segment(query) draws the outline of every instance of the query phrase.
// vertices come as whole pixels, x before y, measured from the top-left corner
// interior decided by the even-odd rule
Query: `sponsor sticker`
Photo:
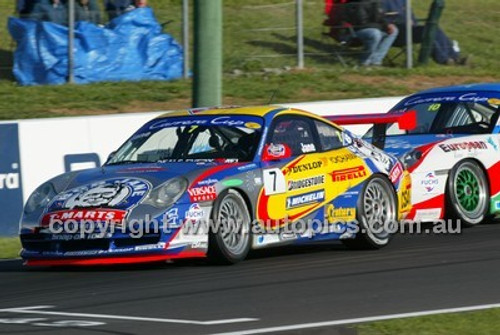
[[[214,185],[210,186],[204,186],[192,188],[188,189],[188,192],[191,202],[195,202],[206,201],[215,200],[217,196],[216,189],[217,188]]]
[[[309,188],[322,185],[325,183],[325,175],[320,175],[312,177],[296,180],[292,180],[288,181],[288,191],[301,190],[299,189]]]
[[[197,223],[203,219],[204,215],[204,211],[198,203],[193,203],[190,207],[185,213],[185,218],[186,222]]]
[[[464,142],[447,144],[440,144],[439,147],[445,152],[465,151],[482,150],[487,150],[488,148],[487,144],[483,141],[468,141]]]
[[[307,144],[301,143],[301,149],[302,153],[306,153],[315,152],[316,150],[316,148],[314,144],[313,143]]]
[[[344,181],[353,180],[365,177],[367,176],[367,172],[364,166],[358,166],[356,167],[343,169],[331,172],[330,174],[333,182],[340,182]]]
[[[50,213],[44,215],[42,219],[42,227],[46,227],[55,222],[62,223],[71,222],[69,221],[80,222],[88,220],[95,222],[112,222],[116,224],[121,224],[127,213],[128,212],[124,210],[110,209],[102,209],[81,209],[63,210]]]
[[[207,179],[200,181],[197,183],[199,186],[212,185],[218,182],[218,181],[219,180],[210,178],[208,179]]]
[[[356,218],[356,209],[354,208],[335,208],[333,204],[330,204],[326,207],[325,212],[325,218],[329,224],[332,224],[341,221],[347,222],[348,221],[354,221]]]
[[[476,93],[465,93],[467,94],[457,95],[437,96],[431,97],[421,96],[417,96],[406,101],[404,106],[410,106],[419,104],[434,103],[442,103],[459,101],[460,102],[465,102],[482,103],[487,102],[492,99],[485,96],[481,96]]]
[[[427,220],[434,220],[440,218],[441,214],[441,209],[439,208],[435,208],[437,209],[421,209],[417,210],[415,216],[414,220],[426,221]]]
[[[152,130],[170,127],[193,126],[216,126],[239,127],[245,127],[245,124],[249,123],[248,117],[223,116],[215,117],[204,117],[200,116],[195,118],[180,117],[172,118],[167,118],[158,121],[154,123],[149,126],[149,130]],[[259,124],[256,122],[250,122],[252,123]]]
[[[406,177],[408,180],[408,182],[406,186],[402,191],[401,194],[401,209],[408,209],[411,205],[411,184],[410,177],[408,174]]]
[[[396,162],[398,163],[394,165],[389,174],[389,179],[390,179],[392,183],[396,183],[400,178],[403,173],[403,167],[401,163],[400,162]]]
[[[333,212],[334,217],[338,220],[343,221],[351,221],[355,220],[356,216],[356,209],[354,208],[335,208]]]
[[[180,222],[178,212],[178,208],[171,208],[170,210],[165,213],[165,219],[166,223],[169,228],[176,228],[180,227],[182,222]]]
[[[334,164],[347,162],[348,161],[353,160],[358,158],[358,156],[353,153],[345,153],[347,154],[338,155],[330,157],[329,156],[329,161]]]
[[[324,201],[325,197],[325,192],[326,191],[322,190],[320,191],[316,191],[303,194],[295,196],[288,197],[286,200],[286,209],[290,209],[303,206],[321,202]]]
[[[342,141],[344,146],[348,146],[353,144],[353,138],[348,134],[344,131],[343,133],[342,131]]]
[[[298,165],[287,168],[285,168],[285,174],[291,174],[300,173],[309,171],[313,171],[321,168],[324,164],[324,162],[320,160],[316,161],[302,164],[298,164]]]
[[[280,158],[285,157],[286,151],[286,149],[284,145],[282,144],[272,144],[272,143],[268,146],[267,151],[268,155],[273,158]]]
[[[439,180],[434,173],[435,172],[430,172],[425,175],[425,179],[421,180],[420,184],[424,187],[427,193],[432,193],[435,189],[438,184],[439,184]]]
[[[279,239],[282,241],[287,241],[294,240],[298,238],[297,234],[293,232],[283,232],[283,231],[279,233]]]
[[[489,137],[487,141],[493,148],[496,151],[498,151],[498,142],[497,142],[493,139],[495,138]]]
[[[253,122],[248,122],[244,124],[245,127],[251,129],[260,129],[262,127],[259,123]]]
[[[115,178],[104,180],[87,185],[71,189],[56,196],[49,207],[49,211],[53,211],[61,209],[90,208],[104,207],[120,209],[129,209],[134,206],[146,195],[150,188],[150,184],[142,179],[130,178]]]
[[[238,167],[237,170],[242,171],[250,170],[253,169],[257,168],[257,165],[255,163],[251,163],[249,164],[248,164],[241,166]]]
[[[230,187],[234,187],[241,186],[243,184],[243,180],[239,179],[231,179],[224,181],[221,183],[225,186]]]

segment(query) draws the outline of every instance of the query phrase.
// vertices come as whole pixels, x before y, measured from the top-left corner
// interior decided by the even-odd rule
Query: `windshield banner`
[[[147,125],[143,131],[173,127],[196,126],[218,126],[233,127],[246,128],[256,130],[262,128],[263,118],[252,116],[238,115],[224,116],[210,115],[208,116],[200,116],[178,117],[170,117],[153,121]]]

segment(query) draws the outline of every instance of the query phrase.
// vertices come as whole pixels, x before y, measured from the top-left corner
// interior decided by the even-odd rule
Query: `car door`
[[[273,120],[264,148],[263,163],[263,176],[264,186],[259,197],[257,214],[259,220],[263,221],[268,226],[275,228],[279,227],[302,218],[320,208],[326,199],[325,188],[327,158],[319,151],[320,145],[313,119],[298,115],[282,115]]]
[[[354,141],[349,134],[330,124],[316,119],[314,123],[317,131],[320,144],[320,148],[322,152],[320,157],[327,162],[324,167],[326,178],[325,185],[326,197],[324,218],[331,223],[338,221],[350,221],[355,220],[358,185],[370,177],[370,170],[366,162],[357,154],[352,151],[351,145],[355,146]]]

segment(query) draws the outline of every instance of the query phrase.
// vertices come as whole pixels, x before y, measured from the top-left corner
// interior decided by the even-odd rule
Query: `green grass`
[[[294,7],[289,0],[224,0],[224,103],[245,105],[267,103],[275,90],[275,103],[284,102],[356,98],[408,94],[418,90],[434,86],[482,81],[495,81],[500,62],[497,55],[500,44],[500,34],[495,34],[500,7],[500,2],[496,0],[480,0],[476,1],[456,0],[447,2],[441,25],[451,37],[459,40],[464,53],[473,55],[473,65],[469,67],[450,67],[433,64],[408,71],[404,68],[404,57],[400,58],[395,66],[376,70],[356,69],[352,66],[343,67],[329,54],[335,46],[332,41],[322,36],[323,0],[305,0],[304,10],[306,70],[285,71],[280,74],[266,74],[261,71],[265,68],[295,67]],[[108,83],[69,86],[21,87],[11,80],[10,67],[11,54],[14,46],[6,30],[6,23],[0,25],[0,119],[11,119],[141,111],[183,108],[191,105],[191,80],[181,80],[172,82]],[[179,40],[181,35],[181,2],[177,0],[149,0],[160,23],[172,20],[165,29]],[[414,1],[416,16],[425,17],[431,0]],[[0,22],[7,22],[7,16],[14,11],[14,2],[5,1],[4,10],[0,12]],[[240,76],[231,75],[236,68],[245,73]],[[254,30],[273,27],[279,29],[271,31]]]
[[[445,314],[414,318],[408,318],[379,322],[356,326],[359,335],[451,335],[475,335],[479,334],[484,335],[494,335],[499,334],[500,320],[500,309],[492,309],[488,310],[455,314]]]
[[[19,257],[19,253],[21,249],[21,245],[19,239],[20,238],[0,238],[0,259],[13,258]]]

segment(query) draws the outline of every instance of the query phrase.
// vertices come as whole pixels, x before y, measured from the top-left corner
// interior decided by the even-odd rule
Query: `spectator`
[[[135,0],[134,3],[134,7],[137,8],[143,8],[148,6],[147,1],[148,0]]]
[[[381,66],[382,62],[398,35],[398,28],[393,24],[389,23],[385,20],[385,16],[379,1],[375,0],[352,0],[348,2],[345,14],[345,21],[352,25],[356,33],[356,37],[362,41],[364,47],[364,51],[361,57],[361,64],[364,66]]]
[[[77,0],[75,4],[75,21],[86,21],[91,22],[96,24],[100,24],[100,13],[98,5],[96,0]]]
[[[27,18],[33,9],[34,4],[35,6],[34,0],[17,0],[16,5],[16,13],[18,13],[20,18]]]
[[[126,10],[126,12],[139,8],[144,8],[148,6],[147,4],[147,0],[134,0],[133,3],[133,5],[129,6]]]
[[[36,2],[31,13],[30,12],[29,18],[45,21],[49,21],[58,24],[63,25],[67,25],[67,8],[65,4],[60,0],[41,0]]]
[[[128,8],[132,5],[132,0],[106,0],[105,8],[108,15],[109,20],[111,20],[117,17],[126,12]]]
[[[436,63],[448,65],[466,65],[468,61],[468,57],[462,57],[460,53],[460,49],[457,41],[452,41],[439,26],[435,36],[435,40],[432,46],[432,57]],[[406,0],[383,0],[383,7],[386,12],[397,13],[391,17],[392,22],[396,24],[401,31],[405,32],[406,14]],[[413,11],[412,14],[412,25],[415,27],[418,23]],[[423,30],[419,30],[413,29],[414,33],[419,31],[421,35]],[[418,41],[422,39],[422,36],[417,36]]]

